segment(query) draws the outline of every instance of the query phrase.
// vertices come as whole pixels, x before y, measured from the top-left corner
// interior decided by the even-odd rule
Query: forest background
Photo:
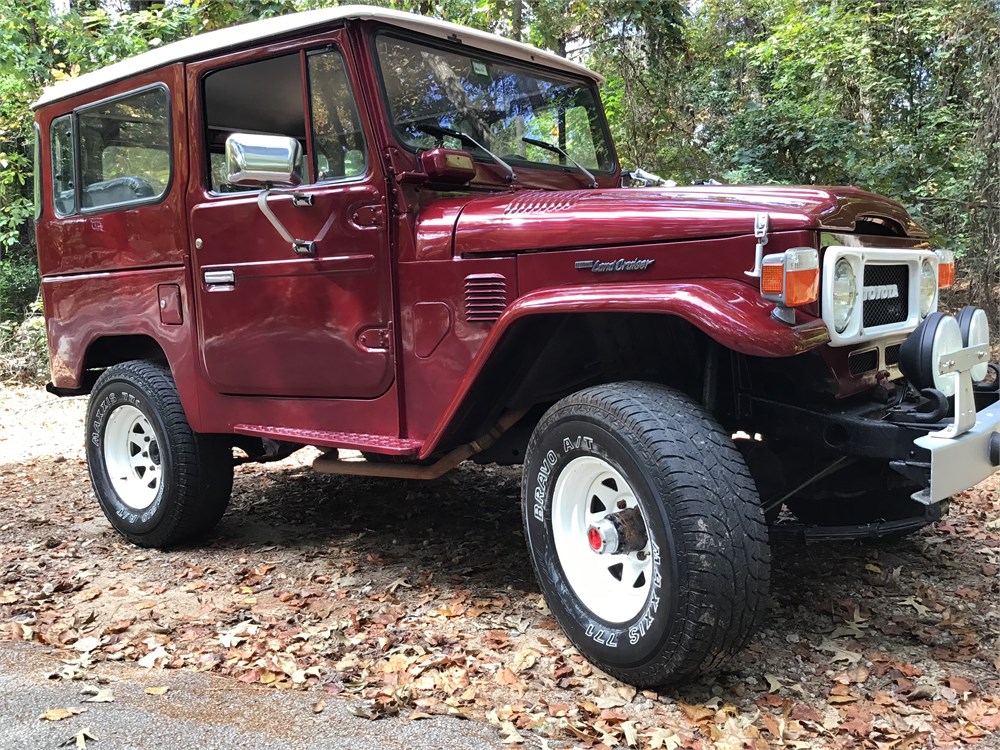
[[[994,0],[433,0],[388,0],[374,3],[446,19],[535,44],[588,64],[606,77],[602,94],[624,167],[641,167],[682,184],[710,178],[729,183],[853,184],[898,199],[928,228],[937,246],[955,249],[959,259],[958,299],[986,307],[996,325],[1000,320],[1000,2]],[[41,320],[33,227],[32,118],[29,105],[46,85],[199,32],[296,11],[339,4],[330,0],[0,0],[0,380],[46,378],[44,324]]]

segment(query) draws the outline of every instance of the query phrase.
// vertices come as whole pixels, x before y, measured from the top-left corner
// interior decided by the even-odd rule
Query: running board
[[[314,460],[312,467],[318,473],[391,478],[427,480],[437,479],[470,457],[491,447],[504,433],[524,416],[526,409],[505,413],[490,432],[478,439],[454,449],[432,464],[402,463],[387,463],[338,459],[335,450]]]
[[[238,434],[253,436],[308,445],[364,451],[401,456],[417,456],[424,441],[379,435],[348,433],[301,429],[277,426],[238,424],[232,429]]]

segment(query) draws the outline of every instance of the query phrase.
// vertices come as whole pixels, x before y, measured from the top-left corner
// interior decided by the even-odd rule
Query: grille
[[[885,348],[885,365],[888,367],[898,366],[900,359],[900,352],[901,344],[895,344]]]
[[[465,317],[468,322],[495,322],[500,316],[507,305],[507,291],[506,278],[500,274],[474,274],[465,278]]]
[[[905,265],[865,265],[864,274],[864,288],[883,287],[896,287],[898,296],[886,299],[871,299],[863,301],[863,328],[869,328],[902,322],[908,318],[909,282],[909,267]]]
[[[874,370],[878,367],[878,349],[872,349],[865,351],[852,353],[849,357],[849,370],[852,375],[857,375]]]

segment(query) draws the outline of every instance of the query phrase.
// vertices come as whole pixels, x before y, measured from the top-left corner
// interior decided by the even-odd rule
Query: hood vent
[[[546,213],[564,211],[572,209],[582,197],[588,195],[588,191],[562,191],[558,192],[544,191],[533,191],[523,193],[511,200],[503,212],[508,215],[515,214]]]
[[[474,274],[466,277],[465,282],[465,318],[467,322],[492,323],[498,319],[507,305],[507,279],[501,274]]]

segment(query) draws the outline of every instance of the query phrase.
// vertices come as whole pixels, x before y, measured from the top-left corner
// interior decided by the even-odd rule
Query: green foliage
[[[4,260],[0,260],[0,321],[16,321],[21,319],[30,305],[35,301],[39,290],[39,282],[37,270],[32,259],[19,258]]]
[[[995,0],[525,0],[375,0],[379,5],[431,15],[525,40],[589,63],[606,76],[603,92],[610,126],[625,167],[641,166],[682,183],[709,177],[731,182],[783,182],[813,184],[854,184],[897,198],[930,229],[936,243],[958,249],[980,302],[997,296],[994,287],[1000,280],[1000,98],[996,94],[1000,76],[1000,8]],[[30,102],[50,83],[199,32],[295,11],[338,4],[335,0],[187,0],[138,4],[140,11],[110,10],[127,4],[97,0],[72,0],[69,12],[53,12],[50,0],[0,0],[0,255],[4,293],[0,319],[19,315],[38,283],[25,270],[33,262]]]

